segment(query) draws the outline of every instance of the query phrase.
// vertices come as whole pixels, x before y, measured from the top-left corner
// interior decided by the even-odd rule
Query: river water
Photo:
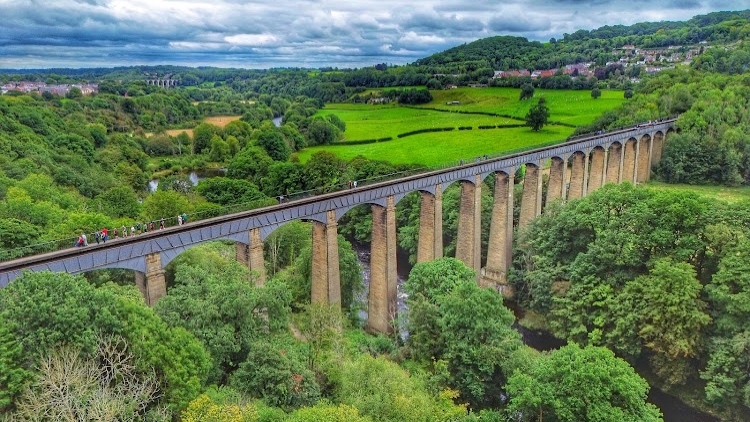
[[[648,395],[647,401],[655,405],[662,411],[665,422],[720,422],[720,419],[689,406],[678,398],[652,386]],[[524,344],[541,351],[550,351],[565,345],[564,341],[556,338],[547,332],[530,330],[520,325],[516,321],[513,326],[521,335]],[[408,311],[406,303],[407,296],[403,289],[403,284],[407,278],[412,266],[408,260],[408,255],[400,249],[397,255],[398,289],[398,309],[399,315],[404,315]],[[370,274],[370,246],[352,242],[353,247],[358,257],[362,269],[363,281],[366,287],[360,299],[367,307],[367,292],[369,288]],[[402,339],[408,337],[408,333],[405,328],[403,318],[400,329]],[[364,321],[367,317],[367,310],[362,310],[359,316]],[[518,315],[519,310],[514,308],[514,314]]]
[[[197,186],[200,180],[213,177],[226,175],[225,174],[228,169],[222,168],[216,169],[205,169],[192,171],[187,174],[188,178],[193,186]],[[149,181],[148,188],[150,192],[154,192],[158,189],[159,179],[153,179]]]

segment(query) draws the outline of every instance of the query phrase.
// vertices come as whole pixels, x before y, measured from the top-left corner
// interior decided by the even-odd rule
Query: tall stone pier
[[[393,323],[396,317],[397,307],[396,227],[395,216],[395,201],[393,196],[387,196],[386,201],[386,206],[372,205],[372,216],[373,220],[371,244],[371,269],[370,288],[368,300],[368,320],[366,326],[368,331],[387,334],[393,332]]]
[[[150,254],[145,256],[146,266],[146,273],[138,271],[135,274],[135,282],[143,297],[147,305],[153,307],[160,299],[166,295],[166,284],[164,272],[161,263],[161,256],[159,252]]]
[[[507,297],[511,297],[513,293],[512,289],[507,282],[507,272],[511,263],[513,234],[513,183],[514,175],[503,172],[495,172],[494,202],[493,206],[486,266],[481,273],[480,285],[495,288]]]
[[[327,222],[324,224],[313,220],[312,233],[313,238],[312,271],[312,284],[311,299],[312,303],[341,306],[340,270],[339,265],[337,224],[335,211],[331,210],[326,213]]]

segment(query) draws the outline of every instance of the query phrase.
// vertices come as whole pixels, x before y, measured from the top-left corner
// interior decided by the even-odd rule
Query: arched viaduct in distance
[[[456,258],[475,269],[482,285],[494,287],[507,296],[512,294],[506,282],[506,273],[511,263],[513,232],[513,187],[516,170],[525,165],[526,169],[518,227],[523,227],[542,212],[542,166],[551,161],[546,203],[558,199],[579,198],[610,182],[643,182],[649,179],[651,169],[661,158],[664,143],[669,133],[675,130],[674,118],[652,124],[581,138],[554,146],[393,180],[201,221],[85,248],[74,248],[0,263],[0,287],[4,287],[24,270],[48,270],[76,273],[108,268],[130,269],[136,271],[136,283],[148,304],[153,305],[166,294],[164,267],[182,252],[193,246],[207,241],[230,240],[235,242],[237,259],[259,275],[257,283],[264,283],[263,241],[275,229],[292,220],[302,219],[313,223],[312,302],[340,305],[341,295],[338,259],[337,222],[349,209],[366,203],[372,206],[371,274],[367,326],[372,332],[390,332],[397,307],[396,234],[395,205],[408,193],[420,191],[421,204],[417,259],[420,263],[442,257],[442,192],[455,181],[461,186]],[[481,218],[480,183],[493,172],[496,176],[489,246],[485,268],[481,266]]]

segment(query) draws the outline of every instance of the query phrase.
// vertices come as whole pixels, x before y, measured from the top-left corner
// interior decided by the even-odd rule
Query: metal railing
[[[482,161],[492,160],[534,150],[542,150],[550,147],[579,142],[586,139],[644,128],[644,123],[631,126],[610,130],[603,133],[593,133],[581,135],[561,141],[555,141],[518,148],[481,156],[455,160],[434,166],[424,166],[403,171],[380,175],[357,181],[357,188],[440,170],[468,165],[472,165]],[[243,203],[213,208],[194,213],[187,214],[189,224],[210,218],[214,218],[288,202],[292,202],[311,197],[329,193],[338,192],[351,189],[347,180],[338,183],[295,193]],[[76,236],[8,249],[0,250],[0,262],[45,253],[58,251],[75,247],[79,237]],[[136,231],[135,237],[151,231],[150,224],[154,222],[154,232],[159,230],[161,219],[146,222],[149,226],[149,230]],[[128,231],[132,224],[124,227],[128,233],[126,237],[119,233],[117,238],[112,237],[114,231],[110,231],[109,242],[132,237]],[[173,227],[179,224],[177,216],[164,219],[164,227]],[[89,245],[96,241],[96,232],[86,233]],[[675,119],[675,116],[653,123],[657,124]]]

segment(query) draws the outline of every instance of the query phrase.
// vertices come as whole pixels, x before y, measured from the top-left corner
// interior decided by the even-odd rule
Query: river
[[[665,422],[721,422],[718,418],[689,406],[678,398],[655,387],[651,387],[647,400],[658,407],[662,411]],[[521,335],[524,344],[541,351],[548,351],[556,349],[564,345],[564,341],[556,338],[547,332],[530,330],[520,325],[516,321],[513,326]],[[398,288],[398,311],[401,316],[408,310],[406,304],[407,295],[403,290],[403,284],[407,278],[412,266],[408,260],[408,254],[399,248],[397,256]],[[360,298],[366,306],[367,291],[369,287],[370,273],[370,256],[369,245],[360,244],[356,242],[351,242],[358,257],[362,270],[363,279],[365,286],[365,291]],[[402,324],[401,329],[401,338],[408,338],[408,333]],[[360,316],[364,321],[367,316],[367,310],[360,311]],[[518,317],[519,310],[514,308],[514,313]]]
[[[225,175],[227,168],[219,168],[217,169],[208,169],[194,170],[187,174],[188,178],[193,186],[197,186],[198,182],[201,180],[208,178]],[[149,181],[148,188],[150,192],[154,192],[158,189],[159,179],[153,179]]]

